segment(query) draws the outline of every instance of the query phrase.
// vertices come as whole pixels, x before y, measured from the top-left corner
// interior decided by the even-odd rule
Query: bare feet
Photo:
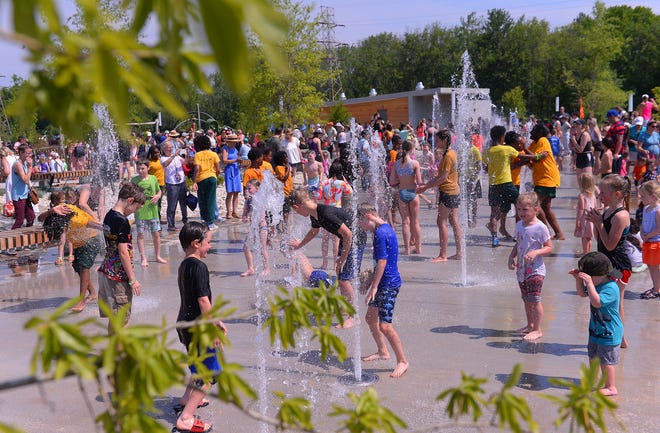
[[[565,236],[561,232],[554,235],[553,239],[558,240],[565,240]]]
[[[141,266],[144,267],[149,267],[149,265],[147,261],[145,260],[144,259],[141,263]]]
[[[525,334],[529,333],[532,329],[529,325],[521,328],[517,329],[512,332],[517,333],[521,333]]]
[[[344,325],[340,324],[335,325],[335,328],[340,329],[348,329],[360,323],[360,320],[355,318],[349,317],[350,318],[345,318],[343,324]]]
[[[394,378],[398,378],[402,376],[408,369],[410,365],[406,362],[398,362],[395,368],[391,374],[390,373],[390,377]]]
[[[255,274],[255,271],[252,269],[248,269],[248,270],[240,274],[241,277],[245,277],[250,276]]]
[[[616,396],[618,393],[618,391],[616,387],[610,387],[608,388],[601,388],[599,391],[602,395],[607,396]]]
[[[375,353],[368,356],[362,358],[362,361],[367,362],[382,360],[389,360],[390,358],[389,354],[383,354]]]
[[[421,249],[417,248],[419,249],[412,249],[410,253],[413,254],[421,254]]]
[[[71,308],[71,312],[74,313],[79,313],[83,311],[87,304],[87,300],[83,300],[81,301],[73,307]]]
[[[437,256],[430,261],[434,263],[442,262],[446,262],[447,260],[447,258],[443,256]]]
[[[624,335],[622,339],[622,341],[620,347],[623,348],[628,348],[628,345],[627,340]]]
[[[270,269],[264,269],[261,273],[260,275],[262,276],[266,276],[270,275]]]
[[[460,260],[462,259],[462,255],[460,254],[455,254],[455,255],[448,257],[447,260]]]
[[[164,259],[160,257],[157,257],[156,260],[156,262],[163,264],[169,263]]]
[[[542,337],[542,332],[539,330],[535,331],[532,331],[527,334],[523,336],[523,340],[528,341],[533,341],[537,339]]]

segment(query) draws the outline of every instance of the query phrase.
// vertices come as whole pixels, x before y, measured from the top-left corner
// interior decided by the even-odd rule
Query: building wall
[[[345,102],[344,106],[350,114],[357,122],[362,123],[369,122],[376,111],[383,110],[387,110],[387,114],[386,119],[391,122],[397,129],[401,122],[409,122],[409,108],[408,97],[401,97],[392,99],[355,103]],[[319,114],[322,120],[328,120],[332,110],[332,106],[320,107]]]

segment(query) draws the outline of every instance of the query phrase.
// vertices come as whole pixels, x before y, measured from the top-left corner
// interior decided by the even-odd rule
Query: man
[[[614,144],[612,151],[613,157],[614,157],[622,153],[624,137],[627,132],[627,128],[620,119],[620,113],[616,109],[612,109],[607,112],[607,118],[610,124],[611,125],[606,134],[606,138],[610,138]]]

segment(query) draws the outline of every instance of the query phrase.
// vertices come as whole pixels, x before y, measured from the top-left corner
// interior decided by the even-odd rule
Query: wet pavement
[[[524,325],[524,311],[514,273],[506,268],[512,242],[501,242],[500,248],[492,248],[485,226],[489,209],[485,199],[480,200],[478,226],[467,233],[468,286],[461,286],[460,262],[432,263],[428,260],[439,252],[434,210],[422,205],[423,255],[401,256],[399,265],[404,282],[395,309],[394,320],[411,367],[402,378],[395,380],[388,376],[394,365],[394,360],[363,363],[363,370],[379,377],[373,386],[384,404],[405,420],[412,432],[477,432],[467,418],[457,426],[445,416],[443,403],[434,398],[448,387],[458,385],[461,371],[490,379],[484,388],[493,393],[506,381],[515,363],[522,363],[524,373],[515,392],[528,400],[543,432],[570,430],[566,424],[555,430],[551,423],[558,418],[556,407],[540,396],[541,392],[559,396],[567,391],[550,383],[550,377],[578,380],[580,364],[587,361],[586,349],[589,301],[574,294],[574,280],[566,272],[574,266],[581,242],[572,236],[576,200],[575,175],[563,173],[562,186],[553,204],[568,240],[554,242],[554,252],[544,260],[549,271],[543,287],[543,338],[527,344],[510,331]],[[232,346],[227,353],[228,360],[244,365],[244,377],[259,391],[259,349],[265,351],[267,393],[282,389],[288,396],[303,395],[314,401],[314,420],[320,431],[335,431],[339,419],[326,416],[333,404],[350,405],[347,392],[360,393],[366,388],[345,385],[341,378],[353,371],[353,357],[341,364],[335,358],[323,363],[316,344],[303,341],[295,350],[273,354],[277,350],[259,343],[254,308],[256,301],[255,277],[240,278],[245,265],[241,250],[246,228],[239,222],[227,222],[214,233],[212,250],[205,262],[210,266],[213,294],[223,296],[237,309],[236,318],[228,323]],[[25,265],[19,274],[7,268],[7,260],[0,262],[0,341],[4,342],[0,355],[0,382],[27,377],[35,335],[23,330],[23,324],[34,315],[46,314],[77,293],[78,279],[69,265],[54,266],[54,248],[40,255],[39,264]],[[660,424],[660,385],[655,367],[659,341],[658,300],[640,300],[637,295],[652,285],[647,272],[633,275],[626,296],[626,334],[630,347],[621,351],[621,359],[616,371],[620,395],[612,399],[620,406],[616,414],[630,432],[655,432]],[[87,403],[96,414],[104,408],[91,383],[86,383],[82,392],[74,378],[57,382],[0,392],[0,419],[34,433],[95,431]],[[143,286],[143,295],[134,301],[132,323],[159,323],[164,315],[170,323],[176,318],[179,301],[175,272],[183,256],[175,234],[164,232],[164,255],[170,262],[164,266],[154,262],[149,242],[150,266],[145,269],[138,266],[137,275]],[[198,412],[202,419],[214,424],[217,432],[262,432],[260,424],[233,408],[215,401]],[[289,261],[275,249],[270,255],[274,263],[272,274],[266,278],[267,292],[289,272]],[[171,408],[181,390],[175,389],[156,400],[163,413],[155,416],[169,427],[175,419]],[[376,348],[365,324],[360,329],[361,354],[367,355]],[[320,266],[320,239],[316,239],[305,249],[313,265]],[[342,330],[351,357],[355,352],[354,331]],[[73,319],[98,316],[96,304],[92,304]],[[616,432],[623,430],[610,418],[609,431]],[[173,347],[181,347],[173,333],[171,337]],[[272,415],[272,397],[265,410]],[[513,232],[513,218],[509,218],[508,229]],[[490,412],[485,412],[484,423],[490,420]],[[454,252],[452,235],[449,254]],[[293,224],[306,223],[296,217]],[[251,409],[263,408],[256,402]]]

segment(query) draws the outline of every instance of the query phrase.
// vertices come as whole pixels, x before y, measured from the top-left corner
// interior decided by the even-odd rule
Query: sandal
[[[206,433],[212,430],[212,426],[211,426],[196,418],[193,423],[193,424],[190,430],[184,429],[180,429],[175,426],[171,432],[188,433]]]
[[[62,257],[57,257],[57,258],[54,262],[55,265],[61,265],[63,264],[63,260]]]
[[[68,261],[71,262],[73,262],[75,259],[74,255],[72,254],[71,253],[68,257]]]
[[[660,293],[659,293],[653,289],[650,293],[645,293],[640,296],[643,299],[649,300],[652,299],[656,299],[656,298],[660,297]]]
[[[651,288],[641,293],[640,294],[640,298],[645,299],[645,297],[649,295],[656,290],[655,289],[654,287]]]

